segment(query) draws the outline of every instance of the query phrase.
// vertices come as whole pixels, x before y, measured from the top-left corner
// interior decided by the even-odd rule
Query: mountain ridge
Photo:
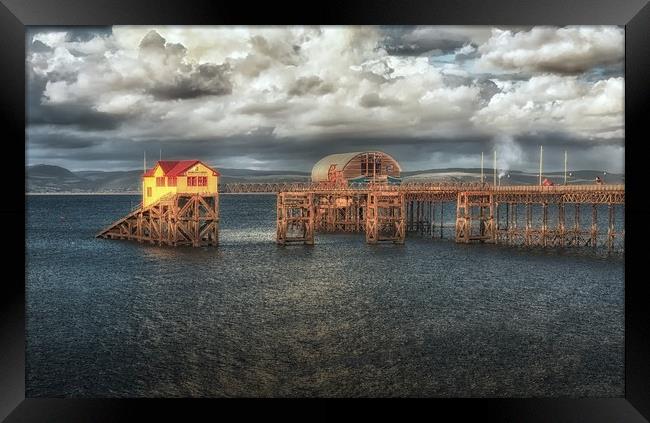
[[[142,170],[108,171],[91,170],[71,171],[61,166],[39,164],[26,167],[26,187],[28,193],[110,193],[139,192]],[[310,172],[273,170],[268,171],[260,170],[228,168],[219,168],[222,183],[309,182]],[[480,180],[480,168],[436,168],[402,172],[402,176],[405,181],[435,181],[464,182]],[[576,184],[592,183],[598,175],[608,183],[624,183],[624,175],[592,170],[571,171],[568,183]],[[538,184],[538,174],[515,170],[502,171],[501,183],[511,185],[517,184],[530,185]],[[563,172],[554,171],[543,174],[557,183],[563,183]],[[493,179],[493,169],[484,169],[484,180],[490,183]]]

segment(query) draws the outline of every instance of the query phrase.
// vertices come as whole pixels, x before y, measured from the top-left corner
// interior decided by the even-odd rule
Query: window
[[[382,161],[381,156],[377,155],[374,153],[366,153],[361,159],[361,175],[371,176],[380,175],[382,166],[381,168]]]
[[[175,177],[168,177],[167,180],[167,185],[171,187],[173,187],[177,186],[177,177],[173,176]]]
[[[191,176],[187,177],[187,185],[190,186],[207,186],[207,176]]]
[[[161,186],[165,186],[165,177],[156,177],[156,186],[163,187]]]
[[[152,195],[152,189],[151,187],[147,187],[147,197],[151,197]]]

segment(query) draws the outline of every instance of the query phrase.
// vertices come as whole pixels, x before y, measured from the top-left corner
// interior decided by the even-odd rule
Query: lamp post
[[[539,171],[539,184],[540,186],[542,185],[542,181],[543,163],[543,146],[540,145],[540,152]]]
[[[494,160],[493,179],[493,186],[496,186],[497,184],[497,175],[496,171],[497,163],[497,153],[495,148],[494,153]]]

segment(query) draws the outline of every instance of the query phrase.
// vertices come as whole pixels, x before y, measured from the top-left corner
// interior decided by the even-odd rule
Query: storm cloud
[[[308,94],[324,95],[334,91],[333,85],[329,83],[325,83],[322,79],[317,76],[312,76],[308,77],[300,77],[290,86],[288,93],[290,95],[302,96]]]
[[[427,53],[438,55],[453,53],[468,45],[481,43],[489,38],[491,33],[492,28],[488,27],[474,26],[470,27],[456,26],[425,26],[423,27],[395,27],[386,29],[386,49],[390,54],[397,55],[421,55]]]
[[[624,32],[622,28],[616,27],[573,26],[560,28],[550,27],[535,27],[528,31],[516,32],[508,30],[496,30],[487,42],[478,48],[481,55],[480,64],[507,69],[572,74],[578,74],[589,70],[599,65],[604,66],[615,64],[622,65],[624,53],[623,47]]]
[[[521,166],[533,166],[540,143],[545,145],[550,168],[560,166],[564,148],[570,151],[576,166],[614,171],[623,170],[623,29],[618,27],[560,27],[504,28],[476,27],[240,27],[118,26],[107,28],[32,28],[28,33],[27,86],[27,163],[50,163],[74,169],[119,169],[139,168],[144,150],[155,157],[161,149],[166,158],[201,158],[221,167],[290,170],[307,170],[323,155],[344,151],[380,149],[396,156],[405,169],[475,166],[481,151],[490,152],[506,136],[518,148]]]

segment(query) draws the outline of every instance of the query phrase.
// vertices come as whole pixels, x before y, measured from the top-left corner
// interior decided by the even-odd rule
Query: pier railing
[[[606,185],[557,185],[551,186],[529,185],[510,185],[494,186],[488,183],[466,182],[405,182],[399,185],[379,184],[360,184],[339,185],[324,183],[298,182],[282,182],[278,183],[229,183],[220,185],[220,193],[268,193],[291,192],[305,192],[309,191],[318,192],[348,192],[353,191],[361,193],[366,193],[371,190],[406,192],[415,191],[476,191],[509,192],[552,193],[587,192],[624,192],[624,185],[620,184]]]

